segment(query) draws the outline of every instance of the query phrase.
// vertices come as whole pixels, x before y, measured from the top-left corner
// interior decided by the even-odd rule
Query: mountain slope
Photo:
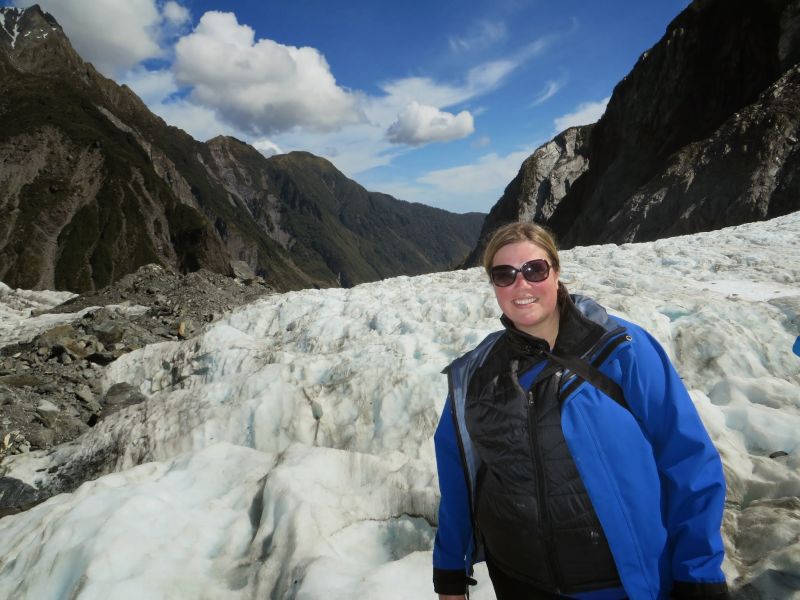
[[[667,236],[704,231],[780,215],[800,209],[797,136],[800,123],[800,75],[797,65],[800,54],[800,3],[796,0],[767,0],[755,3],[744,0],[696,0],[669,25],[664,37],[641,57],[629,75],[616,86],[603,117],[595,124],[564,132],[530,156],[488,217],[481,235],[482,239],[504,221],[533,219],[552,228],[564,247],[610,242],[647,241]],[[543,211],[543,200],[553,189],[558,191]],[[481,246],[472,252],[469,263],[476,263]],[[548,147],[560,147],[555,163]],[[564,144],[563,136],[579,139],[579,143]]]
[[[483,215],[456,215],[367,192],[320,159],[296,155],[268,160],[250,147],[230,139],[201,143],[152,114],[135,94],[101,75],[76,54],[53,18],[35,6],[25,10],[0,9],[0,208],[7,217],[0,225],[0,278],[12,287],[90,290],[105,286],[151,261],[187,272],[203,267],[219,273],[231,273],[231,260],[242,260],[280,291],[313,286],[351,285],[392,275],[415,274],[448,268],[463,258],[477,238]],[[313,178],[325,177],[339,185],[334,204],[325,195],[326,184]],[[419,234],[435,231],[440,241]],[[406,219],[405,227],[387,225]]]
[[[420,204],[400,201],[384,194],[370,192],[338,171],[329,161],[305,152],[295,152],[266,159],[250,146],[230,137],[218,137],[207,142],[215,159],[216,171],[233,198],[246,207],[255,220],[289,251],[306,272],[323,281],[335,281],[345,286],[399,274],[419,274],[453,266],[467,255],[485,216],[478,213],[458,215]]]

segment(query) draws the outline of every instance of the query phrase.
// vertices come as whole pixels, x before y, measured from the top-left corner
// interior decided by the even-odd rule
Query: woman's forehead
[[[534,243],[529,241],[521,241],[507,244],[499,248],[493,259],[493,265],[509,263],[510,262],[520,262],[520,264],[525,261],[540,258],[549,258],[547,251]]]

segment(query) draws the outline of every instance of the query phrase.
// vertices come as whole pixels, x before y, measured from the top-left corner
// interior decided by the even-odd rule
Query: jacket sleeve
[[[680,377],[660,344],[645,331],[637,328],[633,333],[636,355],[623,384],[626,397],[650,441],[663,486],[664,512],[672,552],[671,567],[674,583],[671,596],[675,598],[727,598],[727,588],[721,568],[724,550],[720,531],[725,501],[725,481],[720,457],[707,432]]]
[[[439,507],[438,526],[433,553],[433,575],[434,589],[437,593],[457,595],[465,593],[469,580],[466,563],[466,554],[471,543],[473,533],[472,528],[467,486],[455,429],[451,399],[448,397],[434,437],[434,441],[441,498]]]

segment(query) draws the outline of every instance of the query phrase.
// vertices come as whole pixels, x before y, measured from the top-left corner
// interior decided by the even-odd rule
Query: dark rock
[[[631,72],[616,86],[603,116],[596,124],[564,132],[539,149],[525,163],[488,216],[481,234],[481,242],[470,255],[467,265],[478,264],[487,236],[505,222],[533,220],[551,228],[563,248],[581,245],[643,241],[710,230],[770,218],[800,210],[800,151],[796,142],[800,123],[800,6],[799,0],[695,0],[669,25],[664,37],[641,57]]]
[[[122,341],[125,333],[125,329],[120,322],[109,320],[95,325],[90,328],[91,333],[96,336],[98,340],[102,342],[107,347],[113,346],[114,344]]]
[[[52,347],[61,343],[62,339],[72,339],[77,336],[77,332],[71,324],[63,324],[52,328],[46,331],[35,338],[36,344],[40,347]]]
[[[126,407],[144,402],[146,398],[138,389],[126,382],[121,382],[113,385],[109,388],[104,397],[102,403],[103,405],[101,414],[101,418],[105,418],[114,413]]]
[[[56,432],[51,428],[38,428],[27,434],[32,448],[37,449],[43,449],[51,447],[56,442]],[[58,426],[58,421],[55,421],[52,426]]]
[[[0,388],[0,405],[7,405],[12,404],[14,400],[14,396],[6,390]]]
[[[60,344],[54,346],[54,351],[58,353],[62,351],[67,352],[71,358],[80,360],[88,356],[89,352],[85,346],[76,340],[68,339],[63,339]]]
[[[36,387],[42,385],[43,383],[37,376],[30,374],[18,374],[14,375],[7,375],[0,377],[0,384],[13,387]]]
[[[75,394],[77,398],[85,404],[90,405],[97,404],[93,394],[89,388],[84,385],[75,390]]]
[[[114,354],[106,352],[94,352],[86,357],[86,360],[92,363],[100,365],[106,365],[111,363],[117,358]]]
[[[0,517],[18,513],[31,508],[47,498],[41,491],[17,479],[9,477],[0,477]]]
[[[243,281],[248,282],[252,281],[256,278],[256,274],[246,262],[238,260],[234,260],[230,262],[234,277]]]

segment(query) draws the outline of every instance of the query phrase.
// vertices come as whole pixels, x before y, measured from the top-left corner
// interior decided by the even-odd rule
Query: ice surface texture
[[[149,399],[113,415],[75,442],[51,452],[13,456],[6,460],[7,474],[35,485],[45,484],[50,466],[94,460],[106,475],[20,514],[0,519],[0,597],[20,599],[200,599],[279,598],[342,600],[356,598],[415,599],[432,597],[430,565],[438,499],[432,439],[447,388],[440,369],[500,326],[492,290],[480,269],[398,278],[348,289],[311,290],[271,296],[244,307],[209,326],[199,338],[149,346],[121,357],[107,368],[104,388],[126,380],[139,388]],[[800,212],[771,221],[650,243],[585,247],[562,253],[563,279],[573,291],[593,296],[615,313],[641,324],[658,338],[674,360],[722,456],[729,488],[724,534],[728,551],[725,569],[738,598],[800,598],[800,359],[792,350],[800,325]],[[485,573],[481,568],[475,600],[494,598]]]

